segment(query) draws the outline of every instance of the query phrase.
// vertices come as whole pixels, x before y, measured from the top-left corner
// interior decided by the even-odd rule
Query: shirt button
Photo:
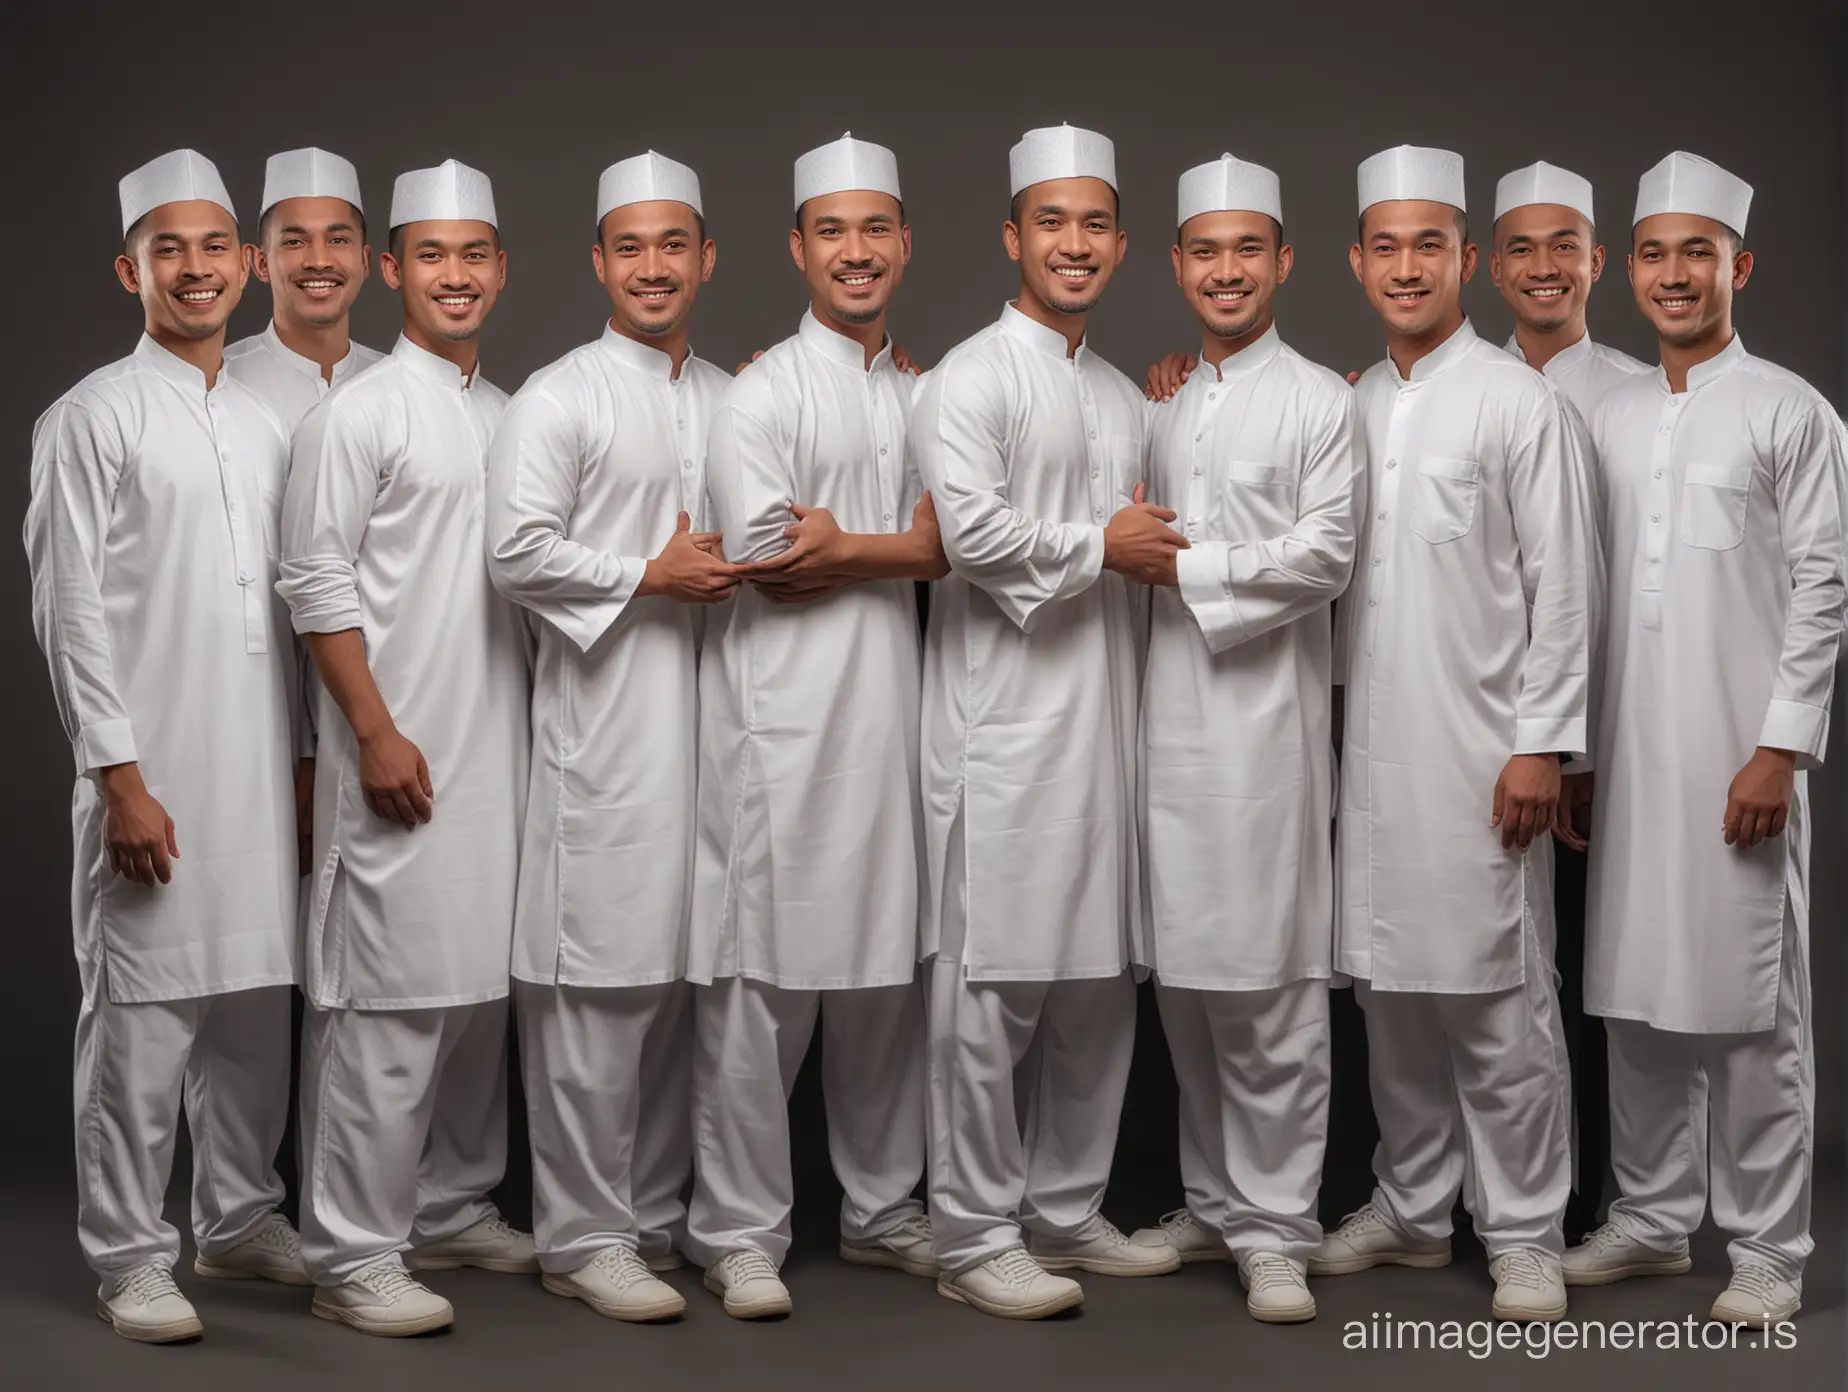
[[[1660,519],[1660,514],[1652,514],[1651,519],[1651,523],[1659,523]]]
[[[883,445],[879,448],[879,453],[882,457],[888,454],[888,447]]]
[[[1382,559],[1378,557],[1374,557],[1371,564],[1375,567],[1382,565]]]
[[[1197,465],[1192,468],[1192,473],[1194,477],[1199,477],[1202,473],[1202,468]]]
[[[1204,437],[1204,432],[1197,433],[1195,438],[1197,442],[1202,441]]]
[[[1097,437],[1096,430],[1089,431],[1089,439],[1095,440]]]
[[[1393,459],[1389,459],[1386,463],[1385,467],[1389,470],[1395,469],[1397,461]]]
[[[1658,468],[1654,472],[1653,476],[1657,478],[1661,478],[1664,471]]]
[[[249,585],[252,581],[252,575],[247,571],[239,571],[237,578],[240,585]]]
[[[1672,430],[1672,426],[1668,424],[1663,424],[1660,429],[1660,433],[1665,435],[1670,434]]]
[[[1383,510],[1377,513],[1377,520],[1384,521],[1387,517],[1387,512]]]
[[[1100,470],[1093,468],[1090,475],[1093,480],[1098,479],[1100,475]]]
[[[1209,402],[1216,400],[1216,392],[1209,392],[1208,397]]]
[[[1377,600],[1371,599],[1368,602],[1370,608],[1377,608]]]

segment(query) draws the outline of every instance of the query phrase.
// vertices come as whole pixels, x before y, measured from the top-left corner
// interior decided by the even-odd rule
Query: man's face
[[[1350,249],[1350,262],[1369,299],[1391,333],[1413,338],[1430,332],[1460,313],[1460,287],[1472,277],[1477,261],[1476,247],[1464,241],[1458,211],[1444,203],[1416,200],[1388,200],[1369,207],[1362,218],[1361,241]]]
[[[1101,179],[1085,177],[1045,181],[1022,190],[1018,198],[1019,224],[1011,220],[1004,225],[1004,243],[1010,257],[1020,264],[1023,284],[1041,302],[1059,314],[1084,314],[1095,306],[1126,251],[1126,234],[1117,226],[1117,194]]]
[[[1179,241],[1172,254],[1177,283],[1207,332],[1221,339],[1243,339],[1267,329],[1273,319],[1273,301],[1278,286],[1288,277],[1293,261],[1293,250],[1279,244],[1277,225],[1266,215],[1242,210],[1198,214],[1181,226]]]
[[[685,327],[700,285],[710,278],[716,259],[715,242],[699,237],[700,220],[691,207],[676,201],[648,201],[621,206],[607,213],[600,224],[598,244],[593,248],[593,266],[610,297],[614,321],[623,333],[644,340],[670,334]]]
[[[476,220],[429,220],[407,224],[400,233],[397,256],[388,251],[380,260],[387,282],[402,295],[407,321],[431,338],[459,342],[477,337],[506,279],[506,258],[491,224]]]
[[[205,340],[221,332],[240,298],[248,273],[231,214],[217,204],[206,200],[188,200],[161,205],[151,210],[134,230],[131,244],[115,262],[120,283],[142,300],[148,331],[181,340]]]
[[[804,275],[814,304],[825,305],[829,316],[845,324],[869,324],[880,318],[901,281],[911,250],[910,228],[904,224],[898,200],[884,193],[854,189],[809,199],[798,209],[799,226],[790,233],[791,256]]]
[[[357,211],[344,200],[330,197],[305,197],[278,201],[264,220],[263,244],[253,248],[253,265],[259,279],[271,285],[276,319],[318,327],[340,322],[348,313],[370,271],[371,248],[364,243]]]
[[[1605,262],[1604,247],[1596,245],[1594,229],[1578,211],[1560,205],[1538,204],[1514,208],[1495,222],[1490,277],[1521,324],[1536,331],[1549,332],[1564,328],[1583,316],[1592,284],[1600,278]]]
[[[1753,264],[1752,254],[1739,249],[1723,223],[1690,214],[1670,214],[1649,216],[1635,227],[1629,269],[1637,304],[1664,342],[1677,345],[1699,342],[1729,324],[1733,294],[1747,283]]]

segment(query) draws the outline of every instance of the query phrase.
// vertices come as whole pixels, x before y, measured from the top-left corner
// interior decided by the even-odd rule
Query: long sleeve
[[[125,453],[119,431],[75,402],[62,402],[41,418],[34,432],[30,500],[24,530],[31,573],[35,630],[49,665],[57,707],[80,774],[138,759],[134,733],[118,686],[102,593],[104,553]]]
[[[1573,405],[1563,395],[1558,399],[1568,427],[1566,441],[1579,455],[1591,504],[1592,533],[1587,552],[1587,618],[1589,667],[1585,750],[1562,764],[1562,772],[1570,774],[1591,772],[1594,768],[1605,672],[1609,582],[1604,535],[1608,515],[1605,479],[1588,424]]]
[[[517,397],[500,421],[490,450],[486,497],[487,566],[494,584],[504,596],[556,627],[582,651],[588,651],[621,617],[644,576],[648,558],[619,556],[566,535],[576,503],[584,450],[579,430],[561,404],[538,392]]]
[[[1015,624],[1028,633],[1041,606],[1082,593],[1101,575],[1104,545],[1102,525],[1058,523],[1031,517],[1009,503],[1005,446],[1008,416],[1003,388],[987,364],[967,358],[939,366],[918,402],[909,434],[923,486],[932,493],[946,557],[955,572],[985,590]]]
[[[727,399],[715,413],[707,445],[707,491],[723,541],[725,559],[738,565],[770,559],[790,547],[784,531],[794,520],[789,504],[804,501],[794,491],[792,451],[764,402],[743,403]]]
[[[364,628],[358,593],[356,558],[379,492],[379,474],[372,424],[362,412],[341,410],[344,403],[335,400],[306,417],[296,431],[284,501],[278,591],[289,607],[296,633],[332,633]]]

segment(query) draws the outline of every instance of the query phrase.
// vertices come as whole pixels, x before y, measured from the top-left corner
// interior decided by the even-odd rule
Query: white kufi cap
[[[486,175],[452,158],[437,167],[406,172],[398,176],[394,184],[389,223],[394,228],[414,222],[430,220],[479,220],[498,228],[491,183]]]
[[[892,151],[878,144],[855,139],[847,132],[840,139],[807,152],[794,162],[794,206],[798,208],[810,199],[838,192],[864,190],[882,193],[902,202],[896,158]]]
[[[1440,149],[1403,145],[1373,155],[1359,165],[1357,178],[1359,210],[1362,214],[1378,202],[1403,200],[1440,202],[1466,212],[1464,166],[1461,155]]]
[[[118,186],[123,235],[141,218],[153,209],[168,203],[202,200],[218,204],[235,219],[235,212],[230,197],[214,163],[192,149],[180,149],[155,158],[121,179]]]
[[[1580,175],[1555,165],[1540,161],[1504,176],[1497,184],[1494,217],[1497,221],[1508,212],[1530,205],[1558,205],[1572,209],[1595,225],[1592,184]]]
[[[1177,226],[1184,225],[1190,218],[1203,213],[1227,211],[1248,211],[1267,215],[1281,224],[1283,220],[1279,177],[1267,168],[1239,160],[1226,152],[1218,160],[1195,166],[1179,177]]]
[[[1714,163],[1693,154],[1678,151],[1670,154],[1641,177],[1632,226],[1659,213],[1679,213],[1711,218],[1744,235],[1753,192],[1752,187]]]
[[[604,169],[599,181],[597,218],[599,222],[613,209],[643,202],[668,201],[684,203],[703,218],[698,177],[690,167],[652,151],[625,159]]]
[[[363,213],[358,175],[352,163],[340,156],[311,147],[271,155],[267,161],[260,215],[285,199],[305,197],[329,197],[342,199]]]
[[[1093,131],[1066,125],[1030,130],[1009,151],[1010,197],[1035,184],[1064,178],[1095,177],[1117,189],[1114,147],[1110,139]]]

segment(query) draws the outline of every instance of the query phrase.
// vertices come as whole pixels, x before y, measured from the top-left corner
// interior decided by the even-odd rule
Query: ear
[[[380,254],[379,260],[382,275],[388,287],[395,291],[403,289],[402,269],[396,257],[389,250]]]
[[[260,247],[255,244],[245,244],[245,260],[248,267],[254,271],[260,281],[265,284],[270,284],[270,273],[266,257]]]
[[[1636,283],[1636,265],[1633,253],[1626,253],[1625,259],[1627,276],[1630,283],[1634,287]]]
[[[498,274],[497,291],[505,288],[507,273],[508,260],[506,251],[503,247],[497,254]]]
[[[115,271],[122,286],[131,294],[140,295],[140,282],[139,269],[135,260],[124,252],[116,258],[114,264]]]
[[[1125,230],[1118,229],[1117,238],[1115,264],[1119,266],[1125,258],[1127,247],[1127,234]]]
[[[1600,280],[1606,264],[1607,256],[1605,247],[1601,245],[1595,245],[1592,250],[1590,260],[1590,279],[1593,284]]]
[[[1293,269],[1294,259],[1293,245],[1285,244],[1279,250],[1277,258],[1278,271],[1277,282],[1280,285],[1287,281]]]
[[[912,233],[909,224],[903,224],[900,229],[901,251],[901,265],[908,265],[912,252]]]
[[[1467,284],[1473,277],[1477,269],[1479,260],[1479,249],[1475,243],[1468,243],[1463,250],[1460,273],[1460,283]]]
[[[1021,246],[1019,230],[1011,220],[1005,220],[1002,229],[1004,247],[1010,259],[1016,262],[1021,261]]]
[[[701,248],[701,283],[709,282],[716,265],[716,243],[715,239],[707,238]]]
[[[1186,288],[1181,275],[1182,253],[1181,247],[1177,244],[1171,247],[1171,262],[1176,283],[1182,290]]]
[[[592,249],[593,271],[596,278],[601,284],[604,280],[605,272],[605,260],[600,243],[593,245]]]
[[[1755,265],[1753,254],[1749,251],[1742,251],[1734,258],[1732,278],[1732,285],[1735,290],[1744,289]]]
[[[799,228],[792,228],[789,235],[789,248],[792,259],[799,271],[806,272],[806,263],[805,248],[803,236]]]
[[[1364,285],[1364,278],[1362,274],[1363,254],[1362,248],[1357,242],[1350,246],[1349,256],[1350,266],[1355,279]]]
[[[1498,252],[1492,252],[1489,259],[1489,275],[1492,285],[1499,290],[1502,289],[1501,264]]]
[[[362,245],[360,281],[363,283],[370,276],[373,263],[373,249],[369,243]]]

